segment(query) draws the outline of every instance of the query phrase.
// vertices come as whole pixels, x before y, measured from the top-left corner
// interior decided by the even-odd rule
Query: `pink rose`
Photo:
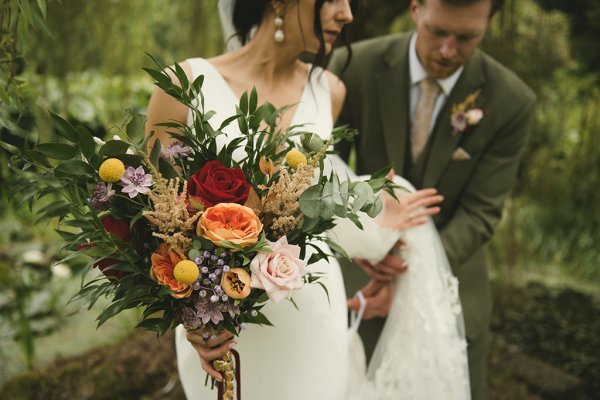
[[[270,246],[272,253],[258,253],[251,262],[250,267],[252,274],[251,287],[265,290],[270,299],[275,303],[279,303],[284,298],[291,298],[291,291],[302,288],[303,284],[302,278],[307,272],[304,261],[299,258],[300,252],[300,248],[295,245],[289,245],[285,236],[283,236],[276,242],[267,242]]]
[[[472,109],[468,111],[467,110],[466,115],[465,114],[468,125],[474,125],[478,124],[483,117],[483,111],[480,109]]]

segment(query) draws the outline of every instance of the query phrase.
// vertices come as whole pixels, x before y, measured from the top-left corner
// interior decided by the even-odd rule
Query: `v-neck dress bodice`
[[[307,82],[303,90],[297,106],[293,114],[290,126],[302,124],[307,130],[318,134],[325,140],[330,137],[333,126],[331,96],[327,79],[321,68],[316,67],[312,74],[307,75]],[[211,127],[216,128],[227,118],[235,114],[239,99],[225,79],[212,63],[202,58],[187,59],[193,78],[204,75],[204,81],[202,91],[204,95],[204,106],[206,111],[212,110],[217,113],[210,119]],[[219,145],[240,134],[236,124],[232,124],[224,129],[228,136],[218,138]],[[188,123],[191,124],[191,112],[188,116]],[[259,92],[259,102],[262,100]]]
[[[319,285],[308,285],[293,294],[298,310],[290,301],[283,301],[276,305],[269,303],[262,309],[275,327],[249,325],[236,340],[241,359],[241,380],[242,396],[244,400],[344,400],[347,383],[348,345],[346,296],[340,266],[335,259],[309,265],[309,271],[323,274],[329,297]],[[325,139],[330,136],[333,125],[331,109],[331,97],[327,80],[321,69],[317,68],[310,75],[291,122],[292,125],[304,124],[306,130],[315,132]],[[187,60],[192,72],[192,79],[204,74],[203,94],[205,111],[212,110],[217,113],[208,121],[217,129],[224,119],[235,114],[238,99],[217,69],[205,59],[196,58]],[[216,398],[217,392],[204,385],[206,373],[202,370],[198,354],[186,339],[184,327],[178,326],[176,334],[176,344],[179,374],[188,400],[207,400]],[[219,136],[218,146],[222,146],[240,134],[237,124],[231,124],[223,130],[228,134]]]

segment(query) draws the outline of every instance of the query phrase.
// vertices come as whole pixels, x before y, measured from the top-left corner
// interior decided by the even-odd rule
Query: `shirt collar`
[[[416,50],[416,40],[418,33],[414,32],[410,39],[409,48],[409,64],[411,81],[411,85],[415,85],[427,77],[427,73],[418,58]],[[461,66],[460,68],[447,78],[443,79],[438,79],[437,81],[445,95],[448,96],[454,87],[465,67]]]

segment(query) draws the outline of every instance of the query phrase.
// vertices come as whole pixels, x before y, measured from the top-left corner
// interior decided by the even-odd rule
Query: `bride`
[[[293,105],[280,121],[283,127],[300,124],[324,138],[328,138],[345,98],[345,87],[334,75],[323,69],[326,54],[331,52],[333,44],[352,20],[355,0],[221,0],[219,6],[227,38],[236,33],[228,42],[233,51],[211,59],[192,58],[180,63],[190,81],[204,74],[203,92],[206,110],[214,110],[217,114],[210,120],[217,128],[225,117],[235,114],[235,108],[242,93],[256,87],[262,102],[268,101],[278,107]],[[325,273],[329,299],[318,285],[309,285],[294,295],[299,312],[291,302],[267,305],[262,309],[276,328],[250,325],[237,339],[227,332],[205,341],[199,334],[178,326],[176,333],[178,368],[187,399],[208,399],[216,396],[216,391],[205,385],[205,372],[220,381],[222,377],[212,366],[211,361],[220,357],[234,345],[241,356],[241,387],[244,400],[294,400],[299,399],[340,400],[349,398],[348,389],[369,391],[374,381],[366,378],[360,361],[365,359],[354,335],[348,335],[346,298],[340,266],[335,260],[310,265],[311,272]],[[189,122],[188,109],[157,88],[153,93],[148,108],[148,126],[155,130],[163,143],[168,142],[168,134],[152,125],[169,120]],[[422,217],[433,214],[437,208],[420,208],[437,202],[433,190],[407,195],[411,201],[403,203],[402,213],[418,213]],[[312,66],[298,60],[299,53],[315,53]],[[225,128],[228,141],[240,134],[234,125]],[[340,159],[332,158],[333,168],[349,169]],[[403,227],[407,228],[422,222],[418,218],[407,221]],[[350,380],[360,386],[348,385]],[[371,305],[367,303],[366,314]]]

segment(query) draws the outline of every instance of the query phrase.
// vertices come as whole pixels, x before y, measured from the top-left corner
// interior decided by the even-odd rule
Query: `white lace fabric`
[[[346,224],[332,232],[332,239],[340,239],[351,257],[368,258],[375,262],[383,258],[400,236],[406,244],[402,253],[409,266],[408,271],[394,280],[394,299],[387,320],[366,373],[364,364],[349,365],[350,379],[347,398],[351,400],[371,399],[376,400],[427,400],[431,399],[470,400],[470,388],[463,316],[458,291],[458,282],[452,273],[437,231],[431,220],[425,225],[412,228],[402,233],[395,233],[385,240],[381,240],[382,235],[389,234],[389,230],[382,230],[364,215],[361,221],[365,229],[361,230]],[[354,355],[363,351],[361,343],[356,341],[356,333],[350,332],[350,359],[357,363],[365,362]],[[411,184],[397,176],[395,182],[414,191]]]

